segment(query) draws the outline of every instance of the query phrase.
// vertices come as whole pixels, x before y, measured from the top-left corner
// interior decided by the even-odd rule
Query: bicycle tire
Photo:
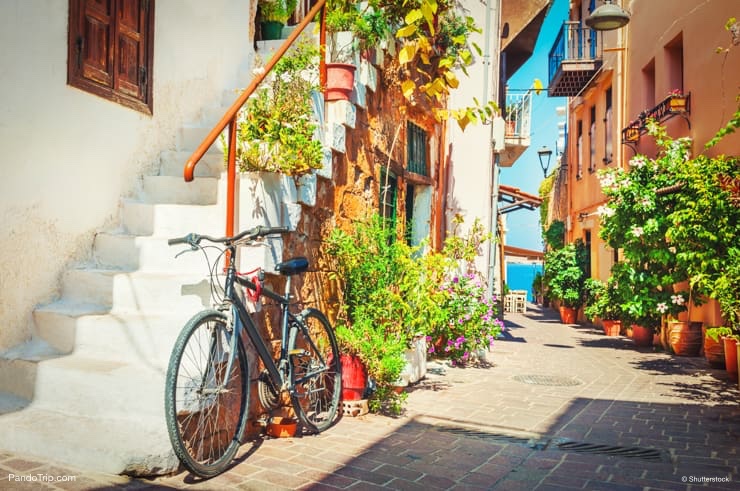
[[[291,371],[291,398],[296,415],[308,432],[315,433],[323,431],[332,425],[338,417],[338,409],[341,391],[341,368],[339,350],[334,332],[324,314],[315,309],[306,309],[292,325],[290,330],[289,343]],[[312,375],[313,370],[324,369],[324,365],[327,369]]]
[[[199,313],[189,320],[177,338],[171,354],[166,377],[165,392],[165,416],[170,440],[176,455],[184,466],[195,475],[205,478],[214,477],[225,470],[238,450],[246,427],[249,401],[249,368],[243,343],[239,339],[228,387],[209,392],[218,387],[223,379],[229,357],[226,326],[227,318],[223,313],[213,310],[207,310]]]

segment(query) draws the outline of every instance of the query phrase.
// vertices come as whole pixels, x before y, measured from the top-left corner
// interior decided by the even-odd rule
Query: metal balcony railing
[[[602,47],[598,40],[598,34],[595,30],[581,26],[579,22],[567,21],[563,25],[550,51],[548,71],[549,78],[548,95],[553,96],[565,96],[572,97],[582,90],[601,65],[603,52]]]
[[[530,138],[532,104],[531,101],[531,90],[523,93],[513,93],[507,92],[506,97],[506,127],[505,138]]]

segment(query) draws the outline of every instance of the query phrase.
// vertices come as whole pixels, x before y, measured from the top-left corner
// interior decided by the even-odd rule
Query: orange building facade
[[[597,176],[600,169],[617,166],[627,168],[629,160],[636,154],[655,156],[656,146],[644,127],[645,118],[654,117],[664,124],[670,137],[691,137],[693,154],[704,152],[704,144],[726,124],[738,106],[736,99],[740,92],[740,34],[724,28],[730,18],[740,18],[740,2],[732,0],[637,0],[617,2],[632,15],[624,28],[611,31],[596,32],[586,27],[584,21],[593,10],[602,4],[601,0],[572,0],[569,19],[550,53],[550,71],[549,96],[568,96],[567,142],[558,176],[554,184],[550,218],[566,223],[566,243],[582,239],[587,246],[590,256],[590,277],[606,280],[619,256],[599,238],[599,207],[606,202]],[[740,132],[728,135],[707,154],[737,155],[740,151]],[[718,310],[711,304],[692,315],[693,320],[703,320],[711,325],[720,322]],[[676,108],[674,99],[682,99],[686,109]]]

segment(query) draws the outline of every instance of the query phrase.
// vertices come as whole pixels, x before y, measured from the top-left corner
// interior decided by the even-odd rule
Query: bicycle
[[[167,369],[165,389],[165,410],[168,432],[174,450],[183,465],[194,474],[206,478],[216,476],[227,468],[241,444],[249,414],[251,377],[249,372],[253,362],[247,354],[243,332],[247,335],[265,368],[256,379],[260,403],[270,412],[280,406],[284,395],[288,394],[297,418],[307,433],[318,433],[330,427],[339,416],[338,410],[341,388],[341,367],[338,347],[334,332],[324,314],[313,308],[306,308],[298,313],[291,312],[291,277],[307,271],[309,264],[306,258],[298,257],[279,263],[275,270],[286,277],[285,294],[281,295],[261,286],[260,276],[251,280],[236,272],[236,245],[257,243],[269,235],[287,232],[283,227],[256,227],[231,237],[216,238],[191,233],[183,237],[168,240],[169,245],[186,244],[191,247],[179,253],[202,250],[209,266],[215,308],[199,312],[187,322],[174,344]],[[279,356],[275,359],[259,332],[235,283],[243,286],[254,296],[264,296],[278,303],[281,311],[281,342]],[[218,265],[225,256],[227,264],[223,286],[218,281]],[[209,247],[220,251],[212,266],[207,251]],[[207,241],[213,245],[202,246],[200,241]]]

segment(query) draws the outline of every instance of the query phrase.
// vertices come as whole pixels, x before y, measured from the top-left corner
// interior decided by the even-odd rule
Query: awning
[[[503,214],[522,209],[534,210],[540,206],[543,200],[538,196],[526,193],[515,187],[504,185],[499,185],[499,201],[509,204],[499,207],[499,213]]]

